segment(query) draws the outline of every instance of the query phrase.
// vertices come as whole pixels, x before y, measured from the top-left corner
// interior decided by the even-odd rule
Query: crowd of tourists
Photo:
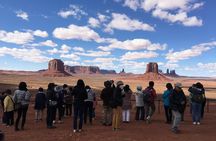
[[[79,79],[77,82],[76,86],[72,87],[65,84],[61,86],[54,83],[49,83],[46,92],[43,88],[39,88],[34,100],[35,118],[35,122],[40,122],[44,120],[46,116],[46,125],[48,129],[56,128],[55,123],[63,123],[64,116],[73,117],[72,127],[74,133],[83,131],[83,123],[92,125],[95,117],[95,109],[97,105],[97,99],[101,98],[103,107],[103,116],[101,120],[103,126],[111,126],[113,131],[120,130],[121,123],[130,123],[132,120],[131,111],[133,108],[132,99],[135,98],[135,114],[134,116],[136,121],[144,121],[148,124],[152,123],[152,118],[156,110],[155,101],[157,97],[156,91],[154,87],[154,82],[150,81],[148,86],[144,88],[140,85],[137,86],[135,92],[132,91],[129,85],[125,84],[121,81],[117,81],[115,84],[113,80],[108,80],[104,82],[104,87],[98,97],[92,88],[85,84],[83,80]],[[9,89],[2,93],[1,98],[1,103],[3,108],[2,123],[6,125],[7,127],[14,126],[15,131],[25,130],[25,124],[30,102],[32,95],[29,91],[26,82],[20,82],[18,89],[13,92]],[[183,90],[181,83],[175,83],[174,86],[170,83],[166,83],[166,89],[162,95],[162,99],[164,106],[165,115],[167,124],[171,124],[171,131],[175,133],[179,133],[179,125],[184,119],[184,112],[186,108],[187,100]],[[196,125],[200,125],[204,114],[204,108],[206,100],[205,95],[205,90],[203,86],[200,82],[195,83],[188,90],[190,94],[189,99],[190,110],[192,117],[192,124]],[[17,119],[14,119],[15,115]],[[46,114],[44,113],[46,109]]]

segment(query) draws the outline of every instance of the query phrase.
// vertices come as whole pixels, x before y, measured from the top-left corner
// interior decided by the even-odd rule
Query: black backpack
[[[152,101],[152,89],[150,88],[146,88],[143,92],[143,99],[144,103],[151,103]]]

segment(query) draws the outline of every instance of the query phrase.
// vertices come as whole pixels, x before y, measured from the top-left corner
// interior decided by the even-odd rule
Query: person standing
[[[154,88],[154,83],[155,82],[151,81],[150,80],[149,85],[143,92],[143,97],[145,110],[146,114],[145,113],[146,117],[146,123],[150,124],[149,123],[151,122],[151,118],[153,115],[155,111],[155,102],[154,102],[157,95],[156,96],[156,92]]]
[[[133,94],[135,94],[136,107],[136,111],[135,120],[139,121],[137,120],[143,120],[144,122],[145,115],[144,104],[143,97],[142,86],[137,86],[137,91]]]
[[[94,92],[91,88],[90,86],[87,86],[85,87],[88,97],[85,101],[84,116],[84,122],[86,125],[87,121],[87,117],[89,117],[89,123],[92,124],[93,109],[93,103],[96,98],[96,96]]]
[[[172,111],[173,118],[172,131],[174,133],[178,133],[180,132],[179,127],[179,123],[180,125],[182,113],[184,109],[184,105],[186,102],[186,98],[184,93],[182,89],[182,85],[181,83],[177,83],[176,82],[175,87],[173,91],[170,96],[170,107]]]
[[[114,131],[118,130],[120,126],[121,108],[123,104],[123,98],[124,96],[122,90],[123,92],[123,89],[124,85],[122,81],[119,81],[115,84],[117,84],[117,86],[114,91],[113,98],[113,118],[112,123],[113,131]]]
[[[202,104],[205,98],[204,95],[205,92],[204,91],[202,84],[198,82],[199,83],[197,83],[189,88],[188,90],[190,93],[191,102],[192,110],[192,116],[193,124],[196,125],[200,125],[201,116],[202,108]]]
[[[53,126],[53,122],[55,117],[57,102],[57,97],[56,93],[54,89],[56,85],[53,83],[49,83],[48,85],[47,94],[46,92],[47,102],[47,115],[46,120],[47,128],[50,129],[55,128],[57,127]]]
[[[38,93],[36,94],[35,101],[34,110],[35,108],[35,119],[36,123],[38,121],[42,121],[43,117],[43,112],[46,106],[46,96],[44,92],[43,93],[43,88],[40,87],[38,90]]]
[[[12,98],[12,94],[11,90],[7,89],[9,90],[6,90],[5,94],[7,95],[4,100],[4,111],[6,118],[6,125],[8,126],[12,126],[14,123],[14,102]]]
[[[15,124],[15,131],[19,131],[20,129],[18,126],[19,126],[19,122],[21,117],[22,117],[21,127],[21,130],[24,130],[24,126],[26,121],[26,117],[30,101],[31,95],[28,90],[27,87],[27,86],[26,82],[20,82],[19,85],[19,89],[14,92],[14,96],[13,98],[17,112],[18,114],[17,113],[17,118]]]
[[[81,132],[82,131],[83,119],[84,106],[84,102],[88,97],[85,87],[85,84],[83,80],[81,79],[80,78],[77,82],[77,84],[74,88],[72,94],[74,97],[74,110],[73,127],[74,130],[73,131],[74,133],[78,131],[79,132]],[[77,128],[77,121],[79,118],[79,124]]]
[[[66,110],[65,108],[66,112],[66,116],[72,116],[72,110],[73,98],[72,94],[73,88],[71,87],[69,87],[69,90],[66,94],[64,99],[65,99]]]
[[[164,105],[165,114],[166,118],[166,123],[170,124],[172,121],[172,111],[170,107],[170,96],[173,90],[173,87],[171,83],[167,83],[166,86],[167,90],[165,91],[164,92],[162,96],[163,101]]]
[[[102,99],[103,103],[103,113],[104,111],[103,117],[103,121],[102,121],[104,126],[111,126],[112,124],[112,109],[111,104],[113,100],[113,88],[111,86],[111,82],[109,81],[105,81],[104,84],[105,87],[102,91],[100,97]]]
[[[123,89],[123,91],[124,95],[125,95],[123,99],[122,112],[122,119],[124,123],[129,123],[130,121],[130,111],[132,107],[131,100],[132,91],[131,90],[129,86],[130,85],[125,85]]]

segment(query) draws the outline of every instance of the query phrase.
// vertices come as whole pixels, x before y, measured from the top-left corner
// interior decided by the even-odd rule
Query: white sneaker
[[[196,125],[196,122],[193,122],[193,125]]]
[[[53,124],[57,123],[55,122],[57,121],[53,120]]]
[[[200,125],[200,122],[197,122],[197,125]]]
[[[74,129],[73,132],[76,133],[78,131]]]

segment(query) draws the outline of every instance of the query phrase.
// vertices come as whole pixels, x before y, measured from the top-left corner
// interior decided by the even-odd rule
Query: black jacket
[[[184,107],[186,103],[186,97],[183,91],[182,90],[179,92],[174,89],[171,95],[170,96],[170,105],[171,109],[175,111],[179,111],[181,114],[184,110]]]
[[[35,105],[34,109],[39,110],[43,110],[45,108],[46,104],[46,97],[45,93],[41,92],[39,92],[36,94],[35,101]]]
[[[72,94],[74,97],[74,103],[84,104],[84,100],[88,98],[88,96],[85,88],[82,88],[75,86],[73,90]]]
[[[103,105],[106,106],[112,106],[110,105],[112,100],[113,100],[113,88],[109,87],[105,88],[104,88],[101,93],[100,97],[103,101]]]
[[[113,99],[115,103],[115,107],[113,108],[116,108],[118,106],[122,106],[123,104],[123,99],[124,95],[122,93],[122,89],[118,87],[116,87],[114,91],[113,98]]]

